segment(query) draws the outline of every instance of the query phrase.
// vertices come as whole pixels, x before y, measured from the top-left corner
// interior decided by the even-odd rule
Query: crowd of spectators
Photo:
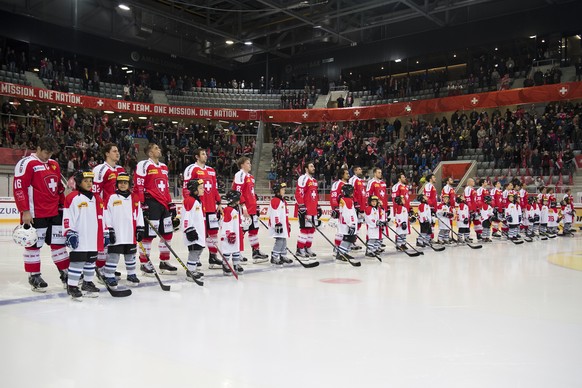
[[[340,167],[362,166],[365,172],[375,166],[382,168],[386,181],[391,184],[395,182],[398,173],[404,169],[413,190],[422,185],[424,178],[434,170],[440,161],[455,160],[468,148],[481,149],[487,161],[493,162],[497,169],[520,168],[523,175],[543,176],[571,174],[574,168],[573,151],[582,149],[582,130],[579,119],[582,112],[582,104],[560,103],[548,103],[543,114],[520,107],[514,111],[470,112],[455,112],[449,117],[437,118],[433,121],[411,119],[403,124],[398,120],[378,122],[373,126],[365,122],[345,123],[343,127],[333,124],[324,124],[317,126],[272,126],[272,134],[274,145],[269,179],[284,181],[291,185],[302,173],[305,162],[309,160],[314,161],[318,178],[329,187]]]

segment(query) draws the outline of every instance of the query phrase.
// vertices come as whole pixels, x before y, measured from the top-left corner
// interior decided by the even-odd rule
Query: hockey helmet
[[[549,198],[545,195],[543,195],[542,198],[542,202],[548,202],[549,200]]]
[[[528,203],[531,204],[535,203],[536,202],[536,198],[533,196],[529,196],[528,199]]]
[[[186,187],[189,192],[192,196],[196,195],[199,187],[200,186],[204,184],[204,181],[201,179],[193,179],[188,182]]]
[[[426,200],[426,196],[425,198],[424,194],[418,194],[416,198],[418,200],[416,201],[423,202]]]
[[[447,193],[443,194],[442,193],[441,200],[450,199],[450,198],[449,194],[445,194]]]
[[[38,238],[37,233],[35,228],[28,224],[23,225],[18,225],[13,231],[12,235],[14,242],[26,248],[34,246],[37,242]]]
[[[557,207],[557,202],[555,201],[551,201],[550,206],[550,207],[554,208]]]
[[[226,200],[227,204],[234,204],[239,202],[241,197],[241,193],[238,191],[234,190],[230,190],[225,194],[224,199]]]
[[[484,200],[487,204],[488,203],[492,201],[492,197],[488,195],[487,194],[484,198]]]
[[[377,196],[373,195],[369,197],[368,198],[368,205],[372,205],[372,201],[377,201],[378,203],[379,199]]]
[[[461,195],[457,198],[460,203],[465,203],[466,201],[465,197],[463,196],[465,195]]]
[[[280,191],[282,188],[286,188],[287,186],[285,182],[278,182],[274,184],[272,188],[273,192],[275,195],[279,195]]]
[[[84,169],[76,172],[74,176],[75,184],[77,188],[79,188],[81,183],[85,178],[89,178],[94,179],[94,173],[89,169]]]
[[[569,197],[568,195],[563,198],[564,203],[569,204],[570,202],[570,195]]]
[[[125,172],[120,172],[122,173],[119,173],[116,179],[116,186],[121,182],[128,182],[131,188],[131,178],[129,174]]]
[[[354,191],[354,186],[350,184],[344,184],[342,187],[342,195],[346,197],[350,197],[353,195]]]
[[[394,202],[399,205],[402,205],[403,203],[403,201],[402,196],[397,196],[394,198]]]

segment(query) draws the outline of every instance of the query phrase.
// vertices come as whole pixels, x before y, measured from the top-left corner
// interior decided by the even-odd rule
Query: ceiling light
[[[39,72],[39,69],[38,68],[34,68],[33,71],[35,72]]]
[[[534,39],[538,36],[536,35],[532,35],[528,37],[531,39]]]
[[[457,57],[456,54],[453,54],[453,57],[456,58]]]
[[[104,113],[108,114],[112,114],[116,113],[113,111],[107,110],[105,111],[104,112]]]
[[[540,41],[543,43],[545,43],[545,40],[543,39]]]
[[[250,41],[245,41],[244,44],[248,46],[251,46],[253,43]]]
[[[419,61],[416,61],[416,64],[419,64]]]
[[[130,7],[124,4],[119,4],[118,7],[119,8],[122,10],[127,11],[131,10],[130,9]]]
[[[381,70],[384,70],[384,67],[382,65]]]
[[[498,48],[496,46],[494,50],[497,51],[498,51]]]
[[[128,67],[127,66],[123,66],[122,68],[121,66],[121,70],[125,70],[124,71],[128,69]]]
[[[402,61],[401,59],[396,59],[395,62],[398,63]]]
[[[232,40],[226,40],[226,42],[224,42],[228,45],[230,45],[234,44],[234,41]]]
[[[128,74],[133,73],[133,70],[127,70],[126,73]]]
[[[322,26],[320,25],[314,25],[313,28],[316,29],[322,28]]]
[[[145,116],[139,116],[138,119],[145,120],[147,120],[147,117]]]
[[[120,121],[125,122],[129,121],[129,119],[128,118],[124,118]]]

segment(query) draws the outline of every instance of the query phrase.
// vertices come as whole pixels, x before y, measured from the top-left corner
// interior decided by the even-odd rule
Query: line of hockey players
[[[64,286],[72,297],[97,296],[99,290],[93,282],[94,275],[111,290],[117,288],[120,274],[115,270],[123,254],[129,285],[138,285],[137,256],[142,274],[149,276],[157,275],[149,256],[153,240],[159,235],[159,271],[163,274],[177,274],[177,268],[170,264],[171,243],[174,231],[180,231],[188,251],[187,280],[194,281],[204,276],[199,270],[201,255],[206,247],[209,252],[209,268],[219,268],[226,275],[243,273],[247,259],[242,256],[244,234],[248,235],[254,263],[289,264],[287,241],[291,232],[283,182],[274,185],[268,213],[268,226],[260,220],[249,157],[238,159],[240,171],[235,175],[231,189],[221,198],[218,192],[215,170],[207,165],[206,151],[200,148],[194,152],[196,161],[184,171],[183,204],[180,218],[169,192],[168,168],[161,160],[161,149],[154,143],[147,145],[144,150],[148,158],[138,163],[134,176],[130,176],[117,164],[120,156],[115,144],[107,144],[103,150],[105,162],[91,170],[78,171],[75,175],[76,190],[65,197],[58,164],[51,157],[58,147],[52,138],[44,138],[39,141],[36,152],[22,159],[15,167],[14,189],[15,201],[21,215],[21,225],[14,230],[14,240],[25,247],[24,264],[33,291],[45,292],[48,285],[41,276],[40,249],[45,243],[51,247],[51,255]],[[528,236],[555,237],[559,220],[563,217],[564,235],[572,235],[573,201],[568,192],[559,208],[551,191],[529,199],[518,181],[510,182],[502,191],[499,182],[490,190],[488,182],[480,179],[479,188],[471,178],[462,195],[456,197],[451,178],[446,181],[438,203],[434,176],[430,175],[418,199],[420,203],[417,213],[412,212],[406,178],[403,173],[391,190],[392,205],[388,201],[388,191],[380,168],[375,168],[371,179],[365,182],[361,167],[355,166],[351,178],[348,169],[341,169],[332,187],[330,202],[332,209],[330,224],[338,226],[335,238],[336,260],[350,261],[349,251],[362,248],[355,245],[361,225],[366,225],[366,256],[375,256],[384,250],[383,238],[393,233],[397,250],[406,250],[406,239],[417,220],[421,223],[417,246],[421,247],[435,243],[446,244],[451,242],[452,220],[457,219],[459,242],[470,241],[469,233],[471,222],[478,239],[488,242],[501,231],[513,240],[519,239],[520,231]],[[314,164],[308,162],[295,190],[296,212],[299,222],[296,256],[304,261],[315,260],[316,255],[311,248],[315,232],[320,225],[322,216]],[[260,251],[258,234],[261,224],[267,227],[274,242],[270,257]],[[433,240],[436,220],[440,224],[437,240]]]

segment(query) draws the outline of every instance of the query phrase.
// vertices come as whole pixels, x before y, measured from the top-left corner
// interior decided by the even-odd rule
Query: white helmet
[[[245,229],[249,228],[251,226],[252,222],[252,218],[250,217],[244,217],[243,215],[241,222],[242,227]]]
[[[34,246],[37,242],[38,238],[37,233],[35,228],[30,225],[27,224],[23,225],[18,225],[14,230],[12,235],[14,242],[26,248]]]

